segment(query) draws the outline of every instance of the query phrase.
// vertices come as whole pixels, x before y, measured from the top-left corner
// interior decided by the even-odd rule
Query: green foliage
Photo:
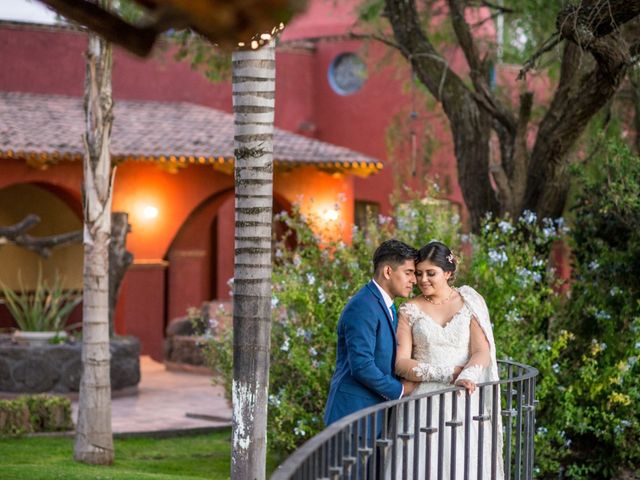
[[[29,420],[29,411],[28,406],[24,398],[20,398],[13,400],[0,400],[0,437],[7,435],[19,435],[33,431]]]
[[[68,431],[74,427],[71,418],[71,401],[64,397],[45,395],[30,395],[19,397],[13,400],[0,400],[0,435],[20,435],[25,433],[40,432]]]
[[[640,447],[636,441],[640,436],[640,369],[638,362],[640,347],[640,161],[620,140],[607,143],[604,154],[592,169],[584,169],[577,175],[582,188],[576,202],[572,247],[575,259],[571,299],[566,306],[560,325],[575,332],[575,339],[571,342],[559,376],[560,384],[554,411],[547,421],[564,431],[571,450],[566,461],[566,476],[573,479],[610,478],[621,469],[634,470],[640,463]]]
[[[66,431],[73,429],[73,423],[71,417],[71,403],[69,399],[65,397],[46,395],[31,395],[24,398],[29,410],[31,427],[34,432],[43,432]]]
[[[11,289],[0,282],[0,286],[6,302],[7,308],[17,324],[19,329],[23,331],[59,331],[63,329],[69,316],[73,310],[82,300],[81,292],[63,289],[62,280],[57,274],[51,286],[43,277],[39,269],[35,291],[30,292],[25,289],[20,275],[18,276],[20,287],[19,293]]]
[[[365,231],[354,231],[352,245],[330,244],[321,249],[313,227],[317,219],[303,217],[298,210],[280,216],[298,240],[293,250],[279,243],[275,254],[269,414],[270,448],[281,453],[290,451],[323,428],[321,418],[335,359],[335,333],[338,316],[349,297],[371,278],[371,253],[380,242],[392,236],[419,247],[435,238],[446,242],[462,258],[457,285],[470,284],[485,297],[491,313],[499,358],[508,358],[535,366],[541,373],[537,380],[536,477],[554,479],[561,475],[575,480],[610,478],[640,466],[640,364],[640,160],[623,145],[616,142],[609,144],[595,169],[583,169],[580,175],[581,191],[576,200],[574,224],[569,232],[562,219],[540,221],[529,211],[517,220],[485,217],[479,235],[464,236],[454,212],[433,198],[426,200],[415,198],[395,207],[394,218],[373,218]],[[570,294],[566,296],[555,274],[552,253],[562,244],[570,243],[575,260]],[[211,360],[223,380],[230,386],[232,362],[230,331],[223,339],[209,344]]]
[[[459,218],[449,204],[433,198],[421,199],[415,197],[395,207],[394,218],[384,217],[372,218],[364,232],[354,229],[352,245],[348,246],[340,242],[319,247],[320,239],[314,232],[321,228],[317,218],[306,218],[295,208],[291,214],[279,214],[296,239],[296,248],[286,248],[286,237],[276,246],[273,279],[273,312],[269,410],[269,444],[272,451],[289,452],[323,428],[322,418],[328,387],[335,363],[336,327],[340,313],[349,298],[372,277],[371,259],[374,250],[380,242],[393,237],[419,247],[436,238],[446,243],[459,253],[474,248],[473,261],[466,266],[463,256],[461,285],[466,280],[489,299],[501,356],[542,364],[552,348],[556,356],[563,345],[547,341],[544,334],[524,336],[522,332],[532,332],[549,322],[558,298],[549,284],[551,273],[546,270],[546,261],[553,241],[559,237],[557,225],[540,226],[527,220],[514,223],[488,219],[480,236],[471,238],[460,234]],[[232,370],[231,332],[226,332],[223,337],[210,343],[208,348],[211,364],[230,393]],[[551,390],[554,377],[550,361],[540,369],[549,373],[549,380],[541,384],[541,391]],[[496,251],[509,255],[505,260],[495,258]]]
[[[191,68],[201,70],[208,79],[213,82],[218,82],[229,80],[231,76],[231,55],[221,51],[212,46],[210,42],[190,30],[180,30],[170,34],[170,39],[178,46],[178,50],[175,54],[175,60],[187,60],[190,64]]]

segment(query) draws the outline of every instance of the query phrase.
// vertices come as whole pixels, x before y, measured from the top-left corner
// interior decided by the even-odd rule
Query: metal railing
[[[533,478],[534,453],[533,440],[535,428],[535,384],[538,371],[533,367],[510,361],[498,361],[501,380],[479,384],[475,393],[471,396],[462,387],[453,387],[383,403],[354,413],[332,424],[293,453],[271,476],[271,480],[320,480],[357,479],[386,480],[422,478],[435,480],[452,479],[500,479],[529,480]],[[499,397],[501,409],[492,409]]]

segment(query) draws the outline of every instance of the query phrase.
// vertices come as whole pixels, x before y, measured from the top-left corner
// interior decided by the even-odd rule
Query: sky
[[[0,20],[8,20],[20,22],[47,24],[51,24],[56,23],[56,15],[43,4],[35,0],[0,0]]]

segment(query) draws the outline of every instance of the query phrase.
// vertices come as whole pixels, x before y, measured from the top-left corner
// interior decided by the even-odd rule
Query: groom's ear
[[[388,264],[387,264],[383,266],[383,274],[386,279],[390,279],[393,271],[393,268]]]

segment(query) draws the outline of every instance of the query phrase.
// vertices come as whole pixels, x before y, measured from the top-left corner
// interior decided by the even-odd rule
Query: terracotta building
[[[230,83],[210,83],[203,74],[174,59],[170,45],[144,61],[117,49],[114,54],[113,91],[116,104],[111,150],[117,166],[113,210],[128,212],[132,229],[127,242],[135,261],[126,276],[117,307],[116,332],[140,336],[143,352],[161,360],[164,331],[168,321],[206,300],[229,298],[228,280],[233,276],[233,125]],[[383,46],[345,39],[355,20],[350,6],[317,0],[286,29],[277,51],[274,205],[277,212],[299,201],[302,210],[324,219],[335,233],[348,241],[354,221],[359,221],[366,207],[385,214],[390,213],[390,195],[399,185],[420,190],[425,173],[438,176],[447,187],[449,200],[462,206],[447,123],[440,112],[424,112],[409,81],[410,73],[401,59],[383,63],[386,51]],[[84,61],[87,35],[69,27],[0,23],[0,159],[0,226],[15,224],[30,212],[38,214],[43,220],[30,234],[49,235],[81,228],[81,199]],[[41,260],[34,253],[4,245],[0,250],[0,280],[15,287],[19,270],[26,285],[34,285],[39,263],[47,276],[62,271],[69,287],[82,287],[82,246],[57,249],[51,259]],[[438,142],[425,160],[425,149],[411,151],[410,130]],[[0,326],[12,324],[7,312],[0,308]],[[462,64],[462,59],[452,52],[452,64]],[[411,111],[418,109],[418,120],[412,120]],[[389,131],[396,131],[392,142]]]

